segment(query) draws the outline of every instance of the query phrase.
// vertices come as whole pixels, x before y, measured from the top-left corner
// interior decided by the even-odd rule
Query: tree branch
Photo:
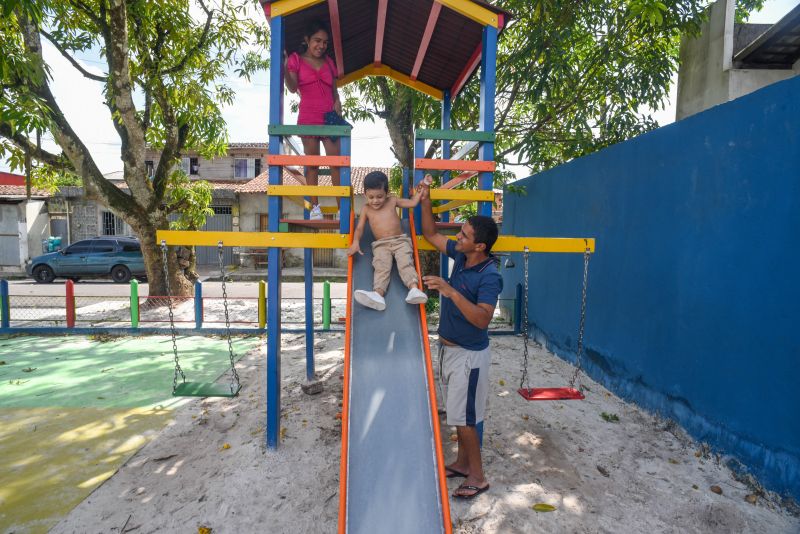
[[[203,0],[198,0],[199,3],[207,16],[203,31],[197,43],[189,49],[181,60],[175,65],[158,73],[159,76],[163,76],[173,74],[182,71],[190,58],[205,46],[209,34],[211,25],[213,18],[213,10],[208,9]]]
[[[40,31],[47,39],[61,54],[65,58],[85,77],[96,81],[103,82],[107,82],[107,77],[96,75],[91,73],[86,70],[57,42],[53,36],[44,29],[40,29]]]
[[[8,124],[0,123],[0,136],[1,136],[11,141],[22,150],[27,150],[34,159],[58,169],[72,172],[76,171],[68,160],[61,155],[54,154],[45,150],[33,143],[25,136],[18,132],[14,132]]]

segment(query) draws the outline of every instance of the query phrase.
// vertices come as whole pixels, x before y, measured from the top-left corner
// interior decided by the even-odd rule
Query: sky
[[[74,129],[89,147],[101,171],[105,173],[122,170],[119,152],[119,138],[111,123],[108,110],[102,103],[101,84],[86,79],[74,68],[47,42],[43,41],[45,59],[52,69],[52,88],[58,102]],[[267,142],[268,107],[269,97],[268,72],[261,72],[248,81],[233,76],[227,80],[237,95],[235,103],[223,109],[223,114],[228,125],[231,142]],[[358,166],[390,167],[395,160],[390,148],[390,142],[385,125],[380,119],[375,122],[356,122],[352,134],[352,165]],[[762,11],[751,15],[750,23],[774,23],[800,2],[800,0],[767,0]],[[673,82],[668,103],[664,110],[653,110],[653,115],[661,126],[674,122],[677,87]],[[103,75],[105,64],[98,55],[86,53],[77,57],[82,66],[92,72]],[[285,100],[286,111],[283,121],[288,124],[296,124],[296,117],[289,112],[289,104],[294,94]],[[61,152],[46,135],[43,139],[43,146],[54,151]],[[528,174],[524,168],[513,168],[519,178]],[[10,171],[7,162],[0,160],[0,171]]]

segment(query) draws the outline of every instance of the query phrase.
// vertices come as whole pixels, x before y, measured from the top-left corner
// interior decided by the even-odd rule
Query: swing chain
[[[176,331],[175,327],[171,293],[169,283],[167,245],[165,240],[161,240],[162,259],[167,300],[169,313],[169,319],[171,335],[174,357],[175,367],[173,379],[173,394],[177,388],[178,374],[180,374],[182,381],[185,382],[185,375],[180,365],[176,341]]]
[[[573,389],[579,373],[582,367],[582,356],[584,349],[583,341],[585,325],[586,307],[588,280],[588,269],[590,254],[590,250],[587,242],[587,246],[584,253],[584,263],[582,287],[581,306],[576,358],[576,366],[569,385]],[[579,384],[579,389],[582,393],[582,384]]]
[[[523,354],[523,363],[522,376],[520,384],[520,388],[526,387],[530,391],[530,386],[528,380],[528,360],[529,354],[528,349],[529,335],[528,312],[528,302],[529,280],[528,270],[529,266],[529,258],[530,252],[526,245],[523,250],[524,282],[524,286],[522,302],[522,318]]]
[[[218,243],[218,258],[222,284],[222,290],[224,311],[226,330],[226,336],[229,352],[231,371],[231,377],[230,388],[232,393],[239,390],[239,378],[234,361],[235,358],[231,339],[230,324],[225,275],[225,271],[223,257],[223,244],[221,240]]]

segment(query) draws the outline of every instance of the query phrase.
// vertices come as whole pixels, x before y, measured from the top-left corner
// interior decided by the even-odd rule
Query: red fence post
[[[67,280],[65,284],[66,290],[66,324],[68,328],[74,328],[76,316],[75,307],[74,286],[74,282],[71,280]]]

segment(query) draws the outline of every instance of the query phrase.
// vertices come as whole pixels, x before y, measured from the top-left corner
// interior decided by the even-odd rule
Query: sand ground
[[[658,418],[620,400],[597,383],[582,377],[587,389],[587,400],[567,402],[526,402],[516,394],[520,373],[521,338],[506,336],[492,337],[493,363],[484,448],[485,468],[492,490],[467,503],[451,500],[451,515],[456,533],[568,533],[621,532],[730,533],[800,533],[800,519],[794,510],[780,506],[780,498],[738,480],[708,448],[689,439],[676,424]],[[317,370],[324,383],[324,393],[310,397],[301,391],[305,364],[304,335],[284,334],[282,355],[282,444],[278,452],[264,449],[266,366],[263,346],[242,358],[239,372],[245,385],[238,399],[197,399],[176,413],[175,419],[51,531],[56,533],[195,532],[206,526],[214,533],[268,532],[273,533],[336,532],[341,422],[337,419],[342,391],[343,334],[333,333],[316,337]],[[564,385],[573,368],[540,348],[534,348],[531,369],[542,385]],[[447,459],[453,456],[452,428],[442,425]],[[539,513],[532,508],[537,503],[551,504],[556,511]],[[452,493],[459,480],[451,480],[448,485]]]

